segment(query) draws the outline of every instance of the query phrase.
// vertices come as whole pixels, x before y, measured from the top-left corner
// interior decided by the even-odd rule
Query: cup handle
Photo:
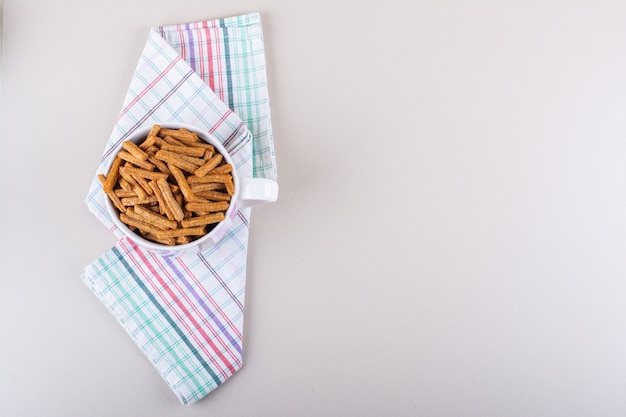
[[[265,203],[269,203],[277,201],[278,195],[278,183],[274,180],[263,178],[242,178],[240,181],[241,188],[239,198],[239,208],[246,208]]]

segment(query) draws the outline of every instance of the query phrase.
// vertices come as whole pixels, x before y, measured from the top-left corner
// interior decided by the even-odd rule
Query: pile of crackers
[[[172,129],[154,125],[144,140],[137,144],[131,141],[126,141],[112,163],[109,172],[98,176],[104,191],[119,212],[119,219],[133,231],[148,240],[170,246],[188,243],[205,235],[218,223],[224,219],[235,191],[235,187],[232,174],[233,168],[213,146],[201,140],[197,134],[186,129]]]

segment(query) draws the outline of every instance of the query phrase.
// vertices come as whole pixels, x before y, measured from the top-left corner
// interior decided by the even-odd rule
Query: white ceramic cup
[[[216,225],[209,233],[189,243],[171,246],[150,241],[131,231],[129,227],[119,219],[119,212],[105,193],[104,198],[107,211],[112,220],[122,233],[135,242],[138,246],[163,255],[178,256],[187,253],[195,253],[200,252],[212,246],[219,241],[230,228],[233,220],[239,210],[255,205],[276,201],[278,196],[278,184],[274,180],[262,178],[243,178],[239,176],[230,155],[218,140],[207,132],[195,126],[183,123],[163,121],[154,123],[164,128],[177,129],[184,128],[195,133],[205,142],[215,146],[216,150],[221,153],[226,162],[233,166],[232,176],[235,187],[235,191],[225,215],[225,219]],[[153,125],[151,124],[134,132],[126,139],[138,144],[144,141]],[[107,176],[114,159],[112,157],[102,173]],[[123,148],[121,143],[113,152],[115,156]]]

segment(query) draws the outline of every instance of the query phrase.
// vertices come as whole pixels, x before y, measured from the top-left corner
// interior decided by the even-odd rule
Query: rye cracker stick
[[[120,151],[117,156],[122,159],[132,164],[145,169],[150,170],[154,169],[154,165],[148,162],[144,161],[142,161],[134,157],[133,155],[126,151]]]
[[[150,147],[154,145],[154,140],[149,135],[145,140],[138,145],[139,148],[145,151],[146,150],[150,148]]]
[[[177,193],[173,193],[175,199],[179,206],[180,206],[183,213],[183,218],[185,217],[184,202],[184,198],[181,192]]]
[[[134,180],[134,177],[133,180],[132,190],[140,200],[142,200],[148,197],[148,195],[141,185]]]
[[[131,190],[126,190],[117,188],[114,190],[114,194],[118,197],[122,198],[131,197],[137,197],[136,193],[135,192]]]
[[[121,203],[125,206],[132,206],[140,204],[153,204],[158,203],[158,200],[156,196],[149,196],[144,198],[136,197],[131,197],[123,198],[121,199]]]
[[[103,184],[103,188],[106,193],[112,192],[113,189],[117,181],[119,174],[119,169],[124,161],[120,157],[116,157],[112,164],[108,174],[107,175],[105,183]]]
[[[154,226],[129,216],[124,213],[120,213],[120,220],[124,223],[130,226],[136,227],[136,228],[148,233],[158,235],[159,232],[162,232],[162,230]]]
[[[215,151],[215,147],[212,145],[202,141],[197,141],[199,142],[187,143],[184,145],[191,147],[198,147],[203,148],[212,152],[213,154]]]
[[[156,125],[153,125],[146,138],[139,146],[140,149],[145,150],[154,145],[160,143],[158,142],[162,140],[158,137],[158,134],[160,130],[160,126],[155,124]]]
[[[152,211],[140,205],[134,206],[134,212],[138,215],[143,218],[145,222],[157,226],[162,229],[175,229],[178,225],[176,221],[167,219],[167,218],[155,213]]]
[[[149,133],[148,136],[149,137],[156,136],[154,137],[158,136],[161,129],[160,125],[154,124]]]
[[[139,145],[140,149],[144,149],[144,150],[158,142],[161,139],[158,136],[160,130],[160,126],[156,124],[154,124],[148,134],[145,141]]]
[[[146,233],[144,237],[149,240],[169,246],[173,246],[177,243],[177,239],[173,238],[161,238],[153,234]]]
[[[185,205],[186,209],[193,212],[218,212],[225,211],[229,208],[229,203],[224,201],[217,202],[190,202]]]
[[[157,198],[159,205],[158,204],[160,214],[164,214],[170,220],[175,220],[173,214],[171,210],[165,201],[160,189],[157,184],[155,180],[149,182],[150,187],[153,189],[154,193]]]
[[[233,169],[232,165],[230,164],[224,164],[215,168],[209,172],[210,175],[219,174],[224,174],[231,173]]]
[[[222,154],[216,154],[203,165],[194,171],[194,175],[198,177],[203,177],[218,166],[221,162],[223,158]]]
[[[212,183],[217,182],[226,184],[225,183],[232,180],[231,174],[210,174],[200,177],[194,175],[187,177],[188,184],[207,183]]]
[[[186,160],[180,155],[169,151],[159,150],[155,155],[156,158],[165,162],[176,166],[185,171],[192,173],[197,169],[197,166]]]
[[[114,192],[109,192],[111,193],[106,193],[109,198],[113,204],[121,213],[125,213],[126,212],[126,208],[122,203],[120,199]]]
[[[185,244],[191,242],[191,238],[188,236],[180,236],[175,239],[175,243],[178,244]]]
[[[125,166],[120,168],[119,173],[122,178],[130,185],[132,191],[134,191],[138,197],[142,199],[148,196],[143,188],[139,185],[135,179],[127,170],[127,166]]]
[[[157,136],[148,136],[139,146],[139,148],[149,153],[149,149],[156,146],[156,147],[160,147],[164,143],[163,139]]]
[[[199,141],[198,135],[183,128],[181,129],[175,129],[161,128],[159,134],[162,137],[169,136],[181,141],[188,142],[195,142]]]
[[[189,219],[185,219],[181,221],[181,225],[185,228],[205,225],[217,223],[225,219],[224,213],[219,212],[203,216],[193,217]]]
[[[205,234],[205,230],[204,226],[195,226],[197,227],[180,228],[178,229],[162,230],[155,234],[161,238],[168,237],[172,237],[176,238],[182,236],[201,236]]]
[[[163,142],[164,145],[166,143],[174,146],[186,146],[185,143],[182,142],[170,136],[166,136],[161,139]]]
[[[197,166],[198,167],[202,166],[206,162],[204,159],[186,155],[182,154],[179,154],[182,159],[191,163]]]
[[[134,178],[133,177],[132,190],[136,195],[138,199],[142,200],[148,197],[148,195],[141,185],[134,180]]]
[[[144,169],[132,167],[133,166],[131,166],[121,168],[126,173],[133,175],[134,178],[141,177],[141,178],[154,179],[162,178],[167,179],[169,175],[163,172],[149,171]]]
[[[229,181],[225,182],[225,185],[227,193],[231,196],[234,195],[235,191],[235,187],[231,177],[231,179]]]
[[[123,148],[132,155],[136,158],[141,161],[146,161],[148,157],[148,154],[138,147],[137,145],[130,141],[125,141],[123,144]]]
[[[196,191],[195,194],[200,197],[210,200],[217,201],[230,201],[231,197],[229,194],[217,191]]]
[[[176,181],[179,187],[181,192],[186,200],[190,202],[197,201],[202,201],[203,199],[196,197],[188,184],[184,175],[182,171],[177,167],[171,164],[168,164],[168,167],[172,173],[172,175]]]
[[[216,152],[215,151],[215,147],[212,145],[200,140],[196,142],[183,142],[175,139],[170,136],[166,138],[161,139],[173,146],[182,146],[194,148],[201,148],[212,153]]]
[[[222,183],[197,183],[191,185],[191,188],[194,193],[202,191],[216,190],[220,190],[225,188],[224,184]]]
[[[124,191],[116,189],[110,193],[106,193],[116,208],[121,212],[125,212],[127,210],[126,209],[122,204],[119,198],[118,191]],[[106,177],[102,174],[98,174],[98,179],[102,186],[106,181]]]
[[[119,178],[119,184],[122,189],[126,191],[132,191],[132,187],[123,177]]]
[[[149,186],[147,180],[139,175],[133,174],[133,177],[137,182],[141,188],[145,191],[147,195],[153,195],[153,190]]]
[[[181,207],[176,200],[172,192],[167,183],[164,179],[157,179],[156,182],[160,190],[164,200],[166,204],[170,209],[175,220],[179,221],[183,219],[184,215],[183,211]]]
[[[145,222],[145,221],[140,215],[136,213],[135,209],[136,205],[135,207],[127,207],[125,214],[129,217],[133,218],[133,219]]]
[[[157,169],[163,173],[170,175],[171,173],[167,167],[166,163],[158,159],[153,155],[150,155],[148,159],[148,161],[149,161],[155,165]]]
[[[166,143],[161,146],[161,149],[171,151],[177,153],[199,158],[204,156],[206,151],[205,149],[197,147],[183,146],[176,146]]]

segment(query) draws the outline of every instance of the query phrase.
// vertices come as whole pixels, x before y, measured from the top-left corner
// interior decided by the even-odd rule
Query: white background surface
[[[379,3],[341,0],[289,1],[82,1],[4,0],[2,47],[2,119],[0,149],[0,415],[5,416],[550,416],[624,416],[626,412],[626,3],[622,1],[387,1]],[[230,380],[195,406],[182,406],[120,326],[80,280],[81,270],[114,243],[114,237],[89,213],[83,201],[150,26],[222,17],[259,10],[263,18],[281,195],[278,203],[254,209],[251,230],[244,347],[246,366]]]

